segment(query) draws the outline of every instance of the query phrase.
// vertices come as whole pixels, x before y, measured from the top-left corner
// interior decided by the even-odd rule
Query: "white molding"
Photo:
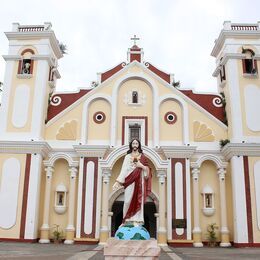
[[[62,152],[56,152],[51,154],[49,159],[42,162],[45,164],[43,165],[49,167],[47,166],[53,167],[56,160],[61,159],[61,158],[66,160],[68,163],[70,167],[78,167],[79,163],[78,160],[74,160],[68,153]]]
[[[147,75],[142,72],[143,73],[129,73],[123,76],[118,78],[114,85],[112,93],[112,104],[116,104],[112,106],[111,129],[111,146],[115,146],[116,145],[116,141],[117,131],[116,132],[118,122],[117,121],[117,114],[118,110],[117,105],[117,101],[119,89],[125,82],[129,80],[136,79],[142,80],[151,88],[152,92],[153,102],[152,100],[153,107],[153,111],[152,115],[153,121],[153,129],[158,129],[159,123],[159,109],[157,101],[158,93],[158,89],[157,85],[151,77],[149,77],[150,73],[146,73],[149,74]],[[143,65],[136,61],[134,61],[121,70],[121,73],[126,70],[135,65],[142,68],[143,70],[147,72],[148,69]],[[159,145],[159,135],[158,131],[153,131],[153,146],[155,147]],[[115,76],[114,74],[111,78]]]
[[[89,97],[84,103],[83,109],[82,112],[82,118],[81,137],[81,142],[83,143],[87,143],[88,139],[88,126],[87,122],[92,119],[88,118],[89,116],[89,108],[90,104],[96,100],[98,100],[102,99],[108,102],[112,110],[113,104],[110,96],[105,94],[97,93],[96,94],[89,96]],[[111,117],[110,126],[110,135],[112,131],[112,119]]]
[[[216,57],[217,57],[221,49],[224,44],[225,40],[229,38],[233,38],[252,39],[256,39],[260,37],[260,31],[241,31],[225,30],[221,30],[221,31],[218,38],[215,42],[215,44],[211,53],[211,56]]]
[[[145,135],[146,131],[145,126],[145,119],[125,119],[124,124],[125,124],[124,126],[125,132],[122,134],[124,134],[124,138],[125,144],[131,143],[129,142],[132,140],[129,140],[129,126],[134,123],[137,123],[141,128],[140,133],[141,137],[140,140],[143,145],[145,142]],[[148,130],[147,128],[147,132],[148,134]]]
[[[51,148],[47,142],[43,141],[0,141],[0,153],[9,153],[20,154],[24,154],[31,153],[29,154],[37,153],[42,155],[43,156],[47,156],[51,150]]]
[[[39,203],[40,197],[40,190],[42,167],[42,156],[39,154],[35,154],[37,155],[32,155],[31,160],[30,171],[30,175],[28,191],[28,195],[26,219],[25,230],[25,234],[24,238],[27,239],[36,239],[38,236],[39,209],[40,207]]]
[[[241,59],[246,58],[246,55],[245,54],[237,53],[225,53],[222,60],[221,61],[217,66],[212,74],[213,77],[217,77],[219,73],[220,69],[220,65],[226,65],[226,63],[227,63],[229,59],[234,59],[243,60]]]
[[[243,140],[243,131],[242,116],[241,99],[241,95],[239,87],[239,79],[238,68],[236,60],[229,60],[227,67],[226,65],[226,69],[228,76],[227,81],[229,85],[230,107],[231,113],[231,117],[229,120],[231,125],[232,123],[232,134],[231,138],[230,138],[232,142],[238,142],[242,140]]]
[[[9,41],[14,40],[36,39],[38,39],[40,40],[44,38],[47,38],[49,41],[53,51],[54,51],[55,55],[58,59],[63,57],[63,55],[59,47],[59,44],[54,32],[52,31],[38,31],[36,32],[5,32],[5,34]]]
[[[231,178],[232,184],[233,206],[233,215],[234,237],[234,242],[237,243],[247,243],[248,241],[247,215],[246,204],[245,183],[244,172],[244,168],[243,157],[232,157],[231,160]]]
[[[192,238],[191,220],[191,189],[190,184],[191,186],[190,175],[191,177],[190,170],[190,160],[188,159],[185,160],[186,174],[186,206],[187,228],[186,226],[187,234],[187,240],[191,240]]]
[[[15,61],[23,59],[22,58],[22,56],[20,55],[2,55],[3,59],[6,61]]]
[[[77,209],[76,226],[76,238],[80,238],[81,236],[81,221],[82,203],[82,194],[83,178],[84,162],[84,158],[80,158],[79,165],[79,171],[78,186],[78,190],[77,205]]]
[[[191,158],[195,152],[197,148],[196,146],[160,146],[161,149],[168,158]]]
[[[113,166],[119,158],[125,155],[129,148],[129,145],[123,145],[113,150],[106,158],[99,161],[100,163],[100,167],[103,168],[111,169],[114,167]],[[153,149],[150,148],[146,146],[142,146],[143,153],[147,156],[146,157],[152,161],[157,171],[158,170],[163,170],[167,169],[169,161],[167,160],[162,160],[158,153]]]
[[[260,143],[256,144],[258,143],[228,143],[228,144],[224,146],[221,152],[226,159],[229,160],[233,157],[236,156],[256,156],[256,157],[260,156]]]
[[[222,160],[222,158],[214,154],[204,154],[202,155],[194,161],[193,161],[190,163],[192,168],[200,168],[203,162],[208,160],[211,161],[215,162],[216,165],[218,169],[221,168],[226,168],[228,164],[228,163]]]
[[[182,124],[183,134],[183,140],[184,144],[190,143],[189,142],[189,114],[188,107],[185,101],[180,97],[176,95],[177,96],[170,95],[172,94],[168,94],[161,97],[160,98],[158,103],[159,107],[159,111],[160,109],[160,107],[164,101],[171,100],[177,100],[180,104],[182,108],[182,112],[183,120],[182,119],[183,125]]]
[[[85,182],[86,191],[85,194],[85,204],[84,221],[84,225],[83,229],[85,234],[87,234],[87,235],[92,233],[92,225],[94,220],[95,222],[93,209],[94,201],[94,189],[95,167],[96,167],[94,162],[92,161],[88,161],[86,167],[86,173],[87,171]]]
[[[79,156],[92,157],[98,157],[103,158],[105,154],[109,148],[109,146],[107,145],[73,145],[74,150],[76,151]]]

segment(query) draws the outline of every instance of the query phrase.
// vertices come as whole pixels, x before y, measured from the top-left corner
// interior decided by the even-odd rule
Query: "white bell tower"
[[[0,139],[3,140],[36,141],[43,140],[44,134],[44,126],[47,113],[49,96],[55,87],[56,79],[61,77],[57,69],[58,63],[58,59],[63,56],[59,46],[59,43],[52,29],[51,23],[44,23],[44,25],[21,25],[14,22],[12,31],[5,33],[9,41],[9,49],[8,54],[3,56],[6,62],[6,68],[3,86],[3,90],[1,110]]]

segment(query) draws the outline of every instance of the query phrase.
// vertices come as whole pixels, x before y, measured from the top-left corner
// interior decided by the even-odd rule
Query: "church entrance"
[[[157,227],[155,214],[156,212],[156,208],[155,204],[152,199],[148,196],[148,201],[145,203],[144,208],[144,219],[145,223],[144,226],[148,231],[150,234],[151,238],[156,238],[156,225]],[[121,224],[122,223],[123,215],[123,194],[121,194],[114,202],[112,206],[112,210],[113,214],[111,221],[111,236],[114,237],[116,231]]]

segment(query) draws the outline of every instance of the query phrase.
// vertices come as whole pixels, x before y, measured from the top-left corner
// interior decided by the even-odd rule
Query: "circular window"
[[[99,111],[100,112],[96,112],[93,117],[94,122],[98,124],[100,124],[104,122],[106,118],[105,114],[103,112]]]
[[[169,124],[174,124],[177,120],[177,115],[173,112],[167,112],[164,117],[164,120]]]

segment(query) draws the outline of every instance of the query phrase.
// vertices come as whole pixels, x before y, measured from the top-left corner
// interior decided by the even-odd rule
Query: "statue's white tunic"
[[[121,171],[117,179],[118,182],[123,183],[125,182],[125,179],[136,167],[133,162],[133,158],[132,158],[131,154],[127,154],[124,159],[124,160]],[[133,195],[135,184],[134,182],[133,184],[129,185],[125,190],[124,197],[123,215],[123,219],[124,218],[128,210]],[[127,222],[133,222],[144,223],[144,219],[143,214],[144,205],[143,200],[144,200],[144,196],[142,196],[142,201],[140,210],[133,216],[125,220]],[[142,195],[144,195],[144,169],[142,172]]]

